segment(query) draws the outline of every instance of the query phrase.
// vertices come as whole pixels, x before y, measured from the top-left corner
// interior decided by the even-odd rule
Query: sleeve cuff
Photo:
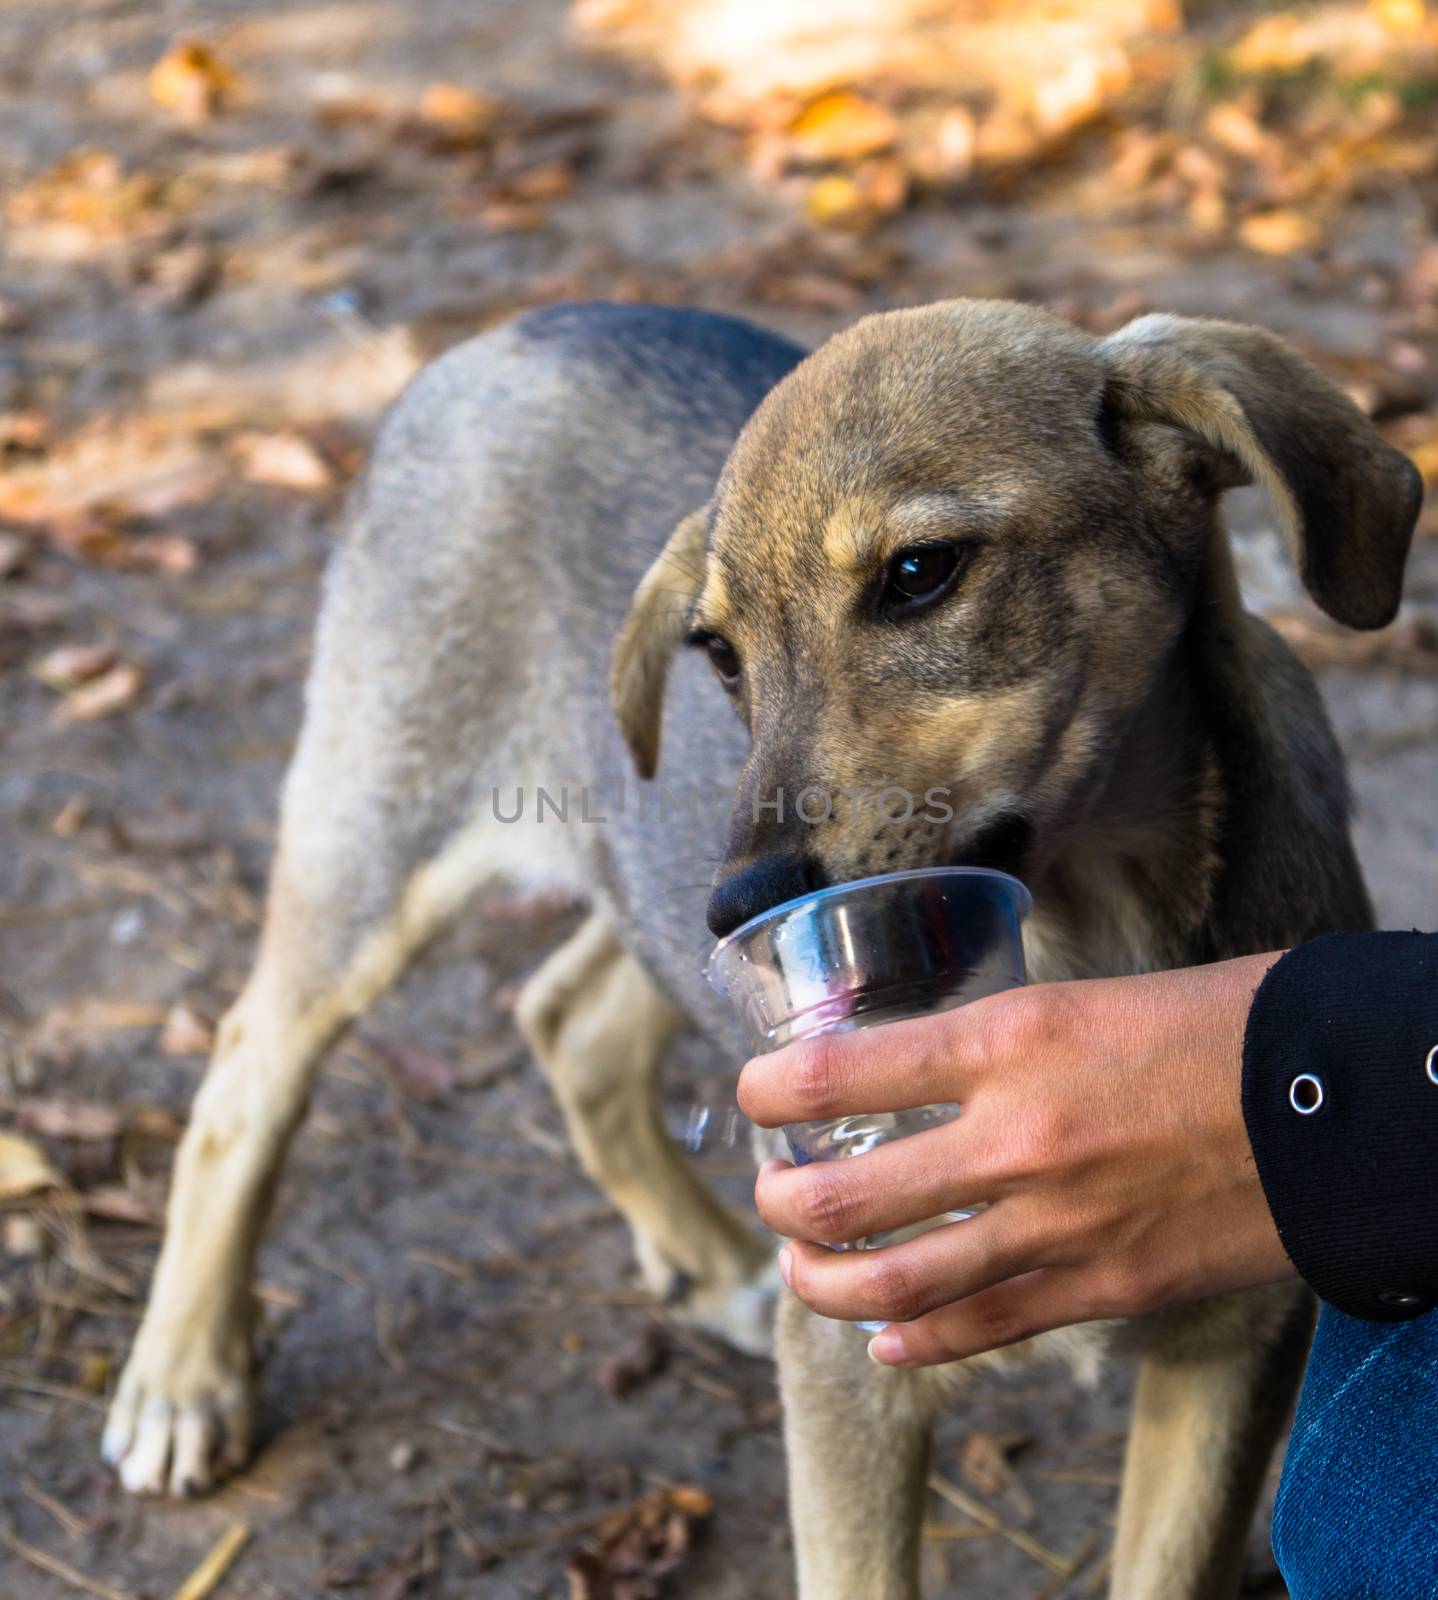
[[[1261,1182],[1288,1258],[1321,1299],[1349,1315],[1372,1321],[1402,1321],[1438,1308],[1438,936],[1415,933],[1340,933],[1296,947],[1271,967],[1255,996],[1245,1032],[1242,1098],[1244,1115]]]

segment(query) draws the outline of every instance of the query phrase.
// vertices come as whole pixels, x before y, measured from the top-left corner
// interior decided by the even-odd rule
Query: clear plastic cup
[[[903,871],[842,884],[781,904],[747,922],[718,943],[705,970],[710,984],[736,1007],[754,1053],[768,1053],[797,1040],[936,1013],[1025,984],[1021,927],[1033,904],[1027,888],[1011,875],[986,869],[961,867]],[[867,1153],[880,1144],[949,1122],[960,1114],[957,1103],[945,1103],[899,1111],[883,1111],[786,1126],[784,1132],[797,1165]],[[899,1242],[946,1220],[963,1220],[974,1213],[966,1210],[911,1227],[869,1236],[840,1248],[875,1248]]]

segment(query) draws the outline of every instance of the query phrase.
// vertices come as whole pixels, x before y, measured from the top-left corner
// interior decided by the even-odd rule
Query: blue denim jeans
[[[1323,1306],[1287,1452],[1273,1520],[1273,1549],[1293,1600],[1438,1600],[1438,1311],[1406,1322],[1381,1324],[1357,1320]]]

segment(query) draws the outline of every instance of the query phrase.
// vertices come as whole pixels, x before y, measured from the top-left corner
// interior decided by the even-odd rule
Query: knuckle
[[[1008,1055],[1019,1058],[1040,1055],[1057,1044],[1068,1008],[1068,997],[1063,994],[1064,984],[1046,984],[1015,990],[1007,998],[999,1023],[1000,1042]]]
[[[837,1052],[832,1041],[825,1035],[802,1042],[798,1048],[790,1074],[790,1094],[808,1120],[822,1115],[833,1106],[838,1076]]]
[[[1026,1108],[1015,1124],[1010,1135],[1010,1152],[1013,1169],[1020,1177],[1050,1172],[1057,1163],[1062,1141],[1056,1120],[1043,1104],[1035,1104]]]
[[[929,1308],[922,1281],[904,1258],[889,1251],[879,1251],[869,1272],[866,1296],[875,1311],[885,1319],[897,1322],[911,1321],[925,1313]]]
[[[853,1212],[853,1200],[841,1175],[821,1163],[805,1168],[804,1181],[797,1197],[796,1208],[807,1237],[824,1242],[845,1242],[850,1237],[847,1231]]]
[[[1109,1263],[1098,1276],[1096,1299],[1099,1303],[1094,1315],[1103,1316],[1140,1314],[1151,1308],[1156,1298],[1161,1299],[1161,1295],[1155,1297],[1149,1273],[1137,1263],[1125,1260],[1118,1260]]]
[[[976,1314],[977,1342],[981,1348],[990,1349],[1015,1344],[1030,1336],[1035,1330],[1009,1307],[1001,1302],[978,1307]]]

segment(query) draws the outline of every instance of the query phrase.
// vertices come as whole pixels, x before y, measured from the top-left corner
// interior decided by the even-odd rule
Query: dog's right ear
[[[638,585],[612,655],[609,698],[640,778],[651,779],[657,768],[664,692],[670,661],[686,630],[691,609],[703,586],[708,532],[708,508],[700,508],[682,519]]]

